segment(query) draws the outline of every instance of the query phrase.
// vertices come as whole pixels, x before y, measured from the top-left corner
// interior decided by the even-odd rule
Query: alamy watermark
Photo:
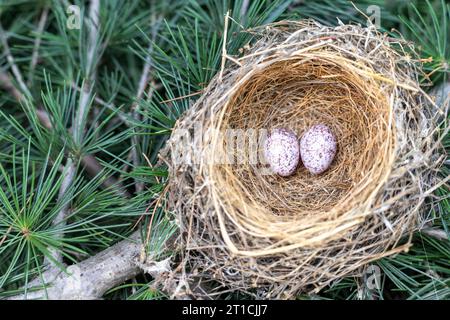
[[[81,27],[80,7],[77,5],[71,5],[67,7],[66,12],[68,16],[66,23],[67,28],[71,30],[74,29],[78,29],[78,31]]]
[[[264,155],[264,144],[269,134],[269,130],[261,128],[234,129],[230,128],[222,130],[210,128],[207,130],[203,130],[203,123],[195,123],[190,129],[175,129],[172,135],[177,142],[173,147],[172,152],[172,159],[175,163],[192,165],[197,164],[228,165],[242,165],[246,164],[258,169],[263,174],[271,174],[269,167]]]
[[[366,12],[368,16],[369,20],[368,24],[369,23],[373,24],[377,29],[380,29],[381,27],[381,10],[380,6],[376,5],[371,5],[367,7]]]
[[[371,299],[375,295],[382,289],[381,280],[382,273],[380,267],[376,265],[370,264],[365,269],[363,272],[362,285],[358,291],[358,299]]]

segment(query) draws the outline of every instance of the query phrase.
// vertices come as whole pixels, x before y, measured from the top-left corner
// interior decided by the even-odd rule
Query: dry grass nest
[[[194,106],[177,122],[167,146],[168,153],[164,158],[169,167],[168,206],[175,213],[180,229],[181,262],[171,278],[179,284],[173,291],[174,296],[183,292],[198,298],[215,298],[227,291],[241,291],[257,298],[290,298],[302,292],[315,292],[343,276],[360,275],[363,266],[376,259],[408,249],[411,233],[419,227],[426,207],[426,199],[436,187],[436,169],[440,164],[438,136],[436,128],[438,116],[442,113],[420,87],[421,64],[408,44],[380,33],[372,26],[365,28],[353,25],[326,27],[312,21],[278,23],[251,30],[257,40],[241,57],[229,58],[225,67],[211,82]],[[257,133],[280,127],[290,128],[300,136],[310,126],[319,123],[327,124],[337,136],[338,152],[330,169],[320,175],[312,175],[300,165],[295,174],[286,178],[268,173],[264,162],[255,160],[254,154],[261,155],[261,139]],[[249,133],[237,148],[224,132],[228,131]]]

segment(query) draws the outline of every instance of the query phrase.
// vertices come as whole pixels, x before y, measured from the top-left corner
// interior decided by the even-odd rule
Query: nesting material
[[[422,68],[413,50],[406,42],[378,33],[373,25],[367,28],[351,25],[341,25],[332,29],[311,21],[301,22],[283,22],[251,30],[255,37],[250,51],[228,63],[224,71],[212,80],[204,93],[177,123],[163,156],[170,170],[168,208],[175,213],[180,229],[178,241],[181,253],[177,271],[169,278],[178,282],[174,295],[184,292],[198,298],[220,298],[222,292],[240,291],[256,298],[292,298],[298,294],[315,292],[343,276],[361,276],[362,267],[373,260],[409,249],[409,237],[421,222],[421,213],[427,212],[426,199],[437,182],[434,173],[440,162],[435,116],[441,114],[417,83]],[[231,145],[221,132],[230,129],[246,131],[284,127],[289,128],[301,136],[314,124],[325,123],[335,135],[339,149],[330,167],[320,175],[312,175],[301,164],[289,178],[266,174],[264,164],[253,161],[251,149],[254,144],[239,148],[240,162],[213,161]],[[186,139],[187,133],[200,126],[202,135]]]

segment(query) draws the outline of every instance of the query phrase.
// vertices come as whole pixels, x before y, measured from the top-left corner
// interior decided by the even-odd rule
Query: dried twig
[[[2,246],[8,235],[12,230],[13,228],[11,225],[7,230],[3,236],[0,240],[0,247]]]
[[[227,39],[228,31],[229,19],[230,11],[227,11],[226,16],[225,14],[224,27],[223,39],[222,48],[222,55],[221,66],[219,76],[220,81],[222,81],[223,75],[224,70],[227,57],[227,52],[226,48],[227,44]]]
[[[127,114],[121,111],[115,106],[111,103],[109,103],[97,96],[94,96],[94,101],[100,105],[103,106],[116,113],[118,117],[125,125],[130,126],[130,122],[128,118]],[[81,92],[82,88],[78,87],[74,82],[71,87],[80,92]]]

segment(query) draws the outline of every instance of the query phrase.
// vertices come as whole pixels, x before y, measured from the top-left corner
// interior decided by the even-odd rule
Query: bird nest
[[[227,291],[240,291],[257,298],[290,298],[301,292],[315,292],[339,278],[350,274],[359,275],[363,266],[372,261],[408,249],[410,236],[420,223],[420,215],[426,207],[426,198],[435,183],[434,170],[439,164],[435,157],[437,148],[435,105],[419,87],[418,78],[421,74],[421,66],[411,47],[401,40],[390,38],[376,31],[374,25],[366,28],[353,25],[326,27],[312,21],[283,22],[251,30],[257,41],[239,58],[229,58],[226,66],[211,82],[199,99],[176,124],[167,146],[168,153],[165,160],[169,168],[169,209],[175,212],[180,231],[178,243],[182,247],[179,267],[173,277],[179,284],[175,293],[186,292],[198,298],[215,298]],[[325,123],[336,135],[338,152],[330,168],[320,175],[312,175],[301,164],[293,175],[286,178],[272,174],[264,160],[262,149],[265,133],[275,128],[290,128],[300,137],[312,124]]]

